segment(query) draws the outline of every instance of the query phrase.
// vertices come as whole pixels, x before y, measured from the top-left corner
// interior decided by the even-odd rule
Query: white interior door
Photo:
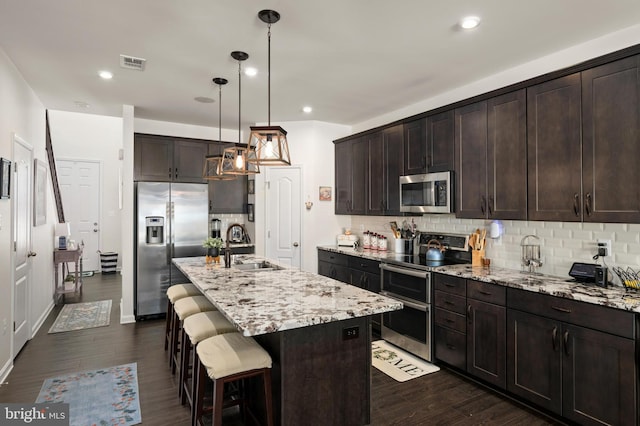
[[[15,358],[25,344],[31,337],[29,318],[31,276],[32,278],[30,257],[34,255],[31,251],[32,201],[33,181],[33,148],[18,137],[14,135],[14,162],[12,166],[13,180],[14,184],[11,193],[14,208],[13,217],[14,254],[13,259],[14,270],[13,277],[13,316],[14,324],[13,347],[13,357]]]
[[[265,211],[266,235],[266,254],[267,258],[275,259],[282,263],[301,268],[301,169],[297,167],[267,167],[266,172],[266,207]]]
[[[71,239],[76,241],[78,245],[84,241],[83,262],[83,271],[99,270],[100,216],[100,163],[96,161],[72,160],[56,160],[56,166],[60,189],[66,220],[70,223],[71,231]]]

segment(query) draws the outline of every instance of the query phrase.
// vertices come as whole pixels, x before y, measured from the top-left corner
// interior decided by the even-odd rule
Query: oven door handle
[[[397,273],[425,279],[429,276],[429,272],[425,271],[421,271],[404,268],[395,267],[384,263],[380,265],[380,269],[388,271]]]
[[[386,291],[382,291],[378,294],[397,300],[401,302],[405,305],[413,309],[415,309],[424,312],[428,312],[428,308],[427,305],[425,305],[419,304],[407,299],[397,295],[390,293]]]

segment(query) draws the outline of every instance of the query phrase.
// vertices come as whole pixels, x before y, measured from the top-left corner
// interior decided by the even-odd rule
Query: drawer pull
[[[452,350],[456,350],[457,349],[456,346],[449,344],[445,345],[448,346],[446,347]]]
[[[450,319],[445,319],[445,322],[450,323],[454,323],[454,321]]]
[[[445,283],[445,286],[449,288],[455,288],[456,286],[451,284]]]
[[[572,313],[572,311],[571,309],[554,306],[551,306],[551,308],[557,311],[565,313]]]
[[[489,296],[493,294],[490,292],[480,290],[479,293],[484,295]]]
[[[443,302],[447,305],[455,306],[455,303],[451,302],[447,300],[446,300]]]
[[[565,331],[564,336],[564,345],[565,353],[568,357],[569,355],[569,350],[568,346],[569,338],[569,331]]]

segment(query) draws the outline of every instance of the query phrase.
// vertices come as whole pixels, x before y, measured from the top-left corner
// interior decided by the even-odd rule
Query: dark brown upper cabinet
[[[426,146],[426,119],[419,119],[404,124],[404,173],[408,175],[419,174],[426,173],[427,169]]]
[[[369,141],[369,137],[359,137],[335,144],[335,173],[336,191],[335,214],[365,214],[367,205],[367,197],[366,192],[368,185],[367,178],[368,180]]]
[[[427,172],[436,172],[449,171],[454,169],[454,111],[450,110],[438,114],[426,117],[426,166]]]
[[[457,216],[464,218],[477,218],[525,220],[527,213],[526,154],[526,95],[523,89],[457,109],[455,113],[455,164],[457,188]]]
[[[529,219],[536,220],[636,223],[640,221],[640,169],[637,165],[640,154],[640,93],[639,56],[634,56],[528,88],[529,176]]]
[[[247,195],[247,176],[239,176],[232,180],[208,180],[209,202],[209,213],[246,213]],[[216,143],[209,143],[209,155],[221,155],[225,147],[233,146],[234,144],[228,143],[224,144]]]
[[[198,183],[204,183],[205,181],[202,176],[204,161],[208,151],[208,141],[176,139],[164,136],[136,134],[134,141],[134,181],[152,181]]]
[[[403,125],[397,125],[375,133],[369,136],[368,200],[366,213],[370,215],[402,215],[400,207],[399,177],[404,174],[404,168],[403,153],[404,149],[403,138]]]
[[[456,206],[456,216],[464,218],[485,218],[487,213],[487,199],[486,194],[487,182],[487,104],[485,100],[455,110],[455,152]]]
[[[528,216],[530,220],[569,221],[580,221],[582,217],[581,156],[581,82],[580,73],[570,75],[527,88],[528,166]]]
[[[640,56],[635,56],[587,70],[582,73],[582,148],[583,207],[582,214],[584,221],[597,222],[612,222],[635,223],[640,222],[640,77],[639,68]]]
[[[433,172],[449,171],[453,169],[454,141],[454,118],[453,109],[424,118],[404,123],[404,174],[409,175]]]

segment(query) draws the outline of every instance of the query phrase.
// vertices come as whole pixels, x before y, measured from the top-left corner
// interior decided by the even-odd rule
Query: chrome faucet
[[[238,223],[234,223],[227,228],[226,239],[226,244],[224,256],[224,264],[225,268],[231,268],[231,257],[230,238],[230,234],[235,227],[240,227],[243,233],[243,237],[247,237],[248,233],[245,227]]]
[[[540,258],[540,244],[526,244],[526,240],[530,237],[540,240],[536,235],[526,235],[521,239],[522,256],[521,260],[522,266],[528,268],[528,273],[535,273],[535,269],[542,266],[542,262]]]

